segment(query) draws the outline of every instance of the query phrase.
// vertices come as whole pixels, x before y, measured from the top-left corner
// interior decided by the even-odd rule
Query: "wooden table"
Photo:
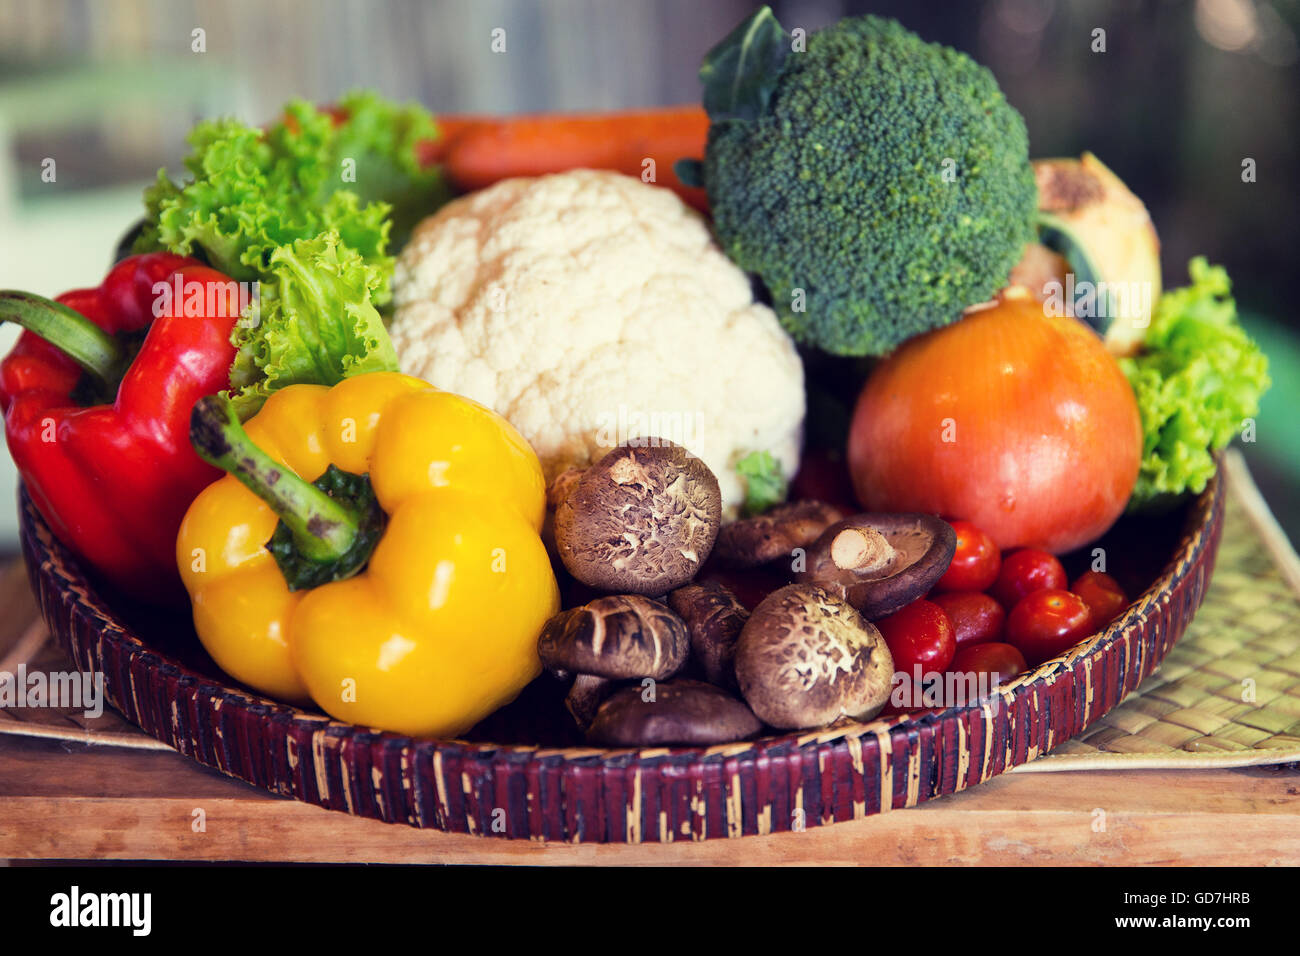
[[[1300,863],[1300,770],[1262,767],[1233,770],[1057,772],[1003,775],[971,791],[863,820],[766,837],[640,846],[547,844],[430,832],[353,817],[267,794],[170,752],[134,750],[0,735],[0,859],[124,859],[507,864],[908,864],[1101,864],[1258,865]]]

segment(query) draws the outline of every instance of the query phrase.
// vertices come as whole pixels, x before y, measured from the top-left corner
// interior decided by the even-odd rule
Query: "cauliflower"
[[[638,438],[669,438],[701,458],[719,478],[724,508],[743,503],[746,488],[734,465],[750,452],[769,451],[789,478],[798,465],[805,404],[802,363],[771,309],[754,302],[748,278],[715,245],[704,220],[671,192],[618,173],[583,170],[508,180],[450,203],[420,224],[397,262],[394,287],[395,312],[390,331],[403,371],[478,401],[506,417],[536,449],[549,481],[569,466],[586,466],[614,447]]]

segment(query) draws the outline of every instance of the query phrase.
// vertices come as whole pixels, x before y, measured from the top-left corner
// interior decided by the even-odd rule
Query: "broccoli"
[[[1000,288],[1034,236],[1036,189],[1023,118],[1006,101],[991,73],[960,52],[924,41],[894,21],[871,16],[849,19],[806,37],[806,51],[791,51],[792,42],[764,7],[708,54],[701,71],[711,123],[702,174],[720,245],[741,267],[759,276],[770,292],[783,324],[796,340],[841,355],[882,355],[910,336],[946,324]]]

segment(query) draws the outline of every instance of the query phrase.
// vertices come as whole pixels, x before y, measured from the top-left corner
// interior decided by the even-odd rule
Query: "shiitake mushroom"
[[[683,448],[664,442],[652,448],[622,447],[587,470],[566,472],[552,487],[558,553],[575,578],[593,588],[622,591],[555,616],[538,641],[543,664],[554,673],[577,675],[565,704],[590,741],[619,747],[718,743],[752,736],[765,723],[777,729],[804,729],[875,716],[889,699],[894,664],[882,637],[868,619],[883,616],[923,595],[946,570],[956,547],[950,525],[930,515],[863,514],[846,519],[832,506],[810,501],[792,503],[719,530],[721,508],[715,476]],[[807,547],[807,565],[792,584],[775,591],[749,614],[726,588],[716,583],[689,583],[715,546],[720,564],[755,568]],[[649,699],[639,680],[658,681]],[[669,606],[646,596],[666,594]]]
[[[550,497],[555,503],[555,536],[557,552],[566,568],[580,582],[605,591],[659,596],[692,580],[712,551],[721,521],[721,498],[717,479],[708,466],[680,445],[658,439],[646,447],[626,445],[615,449],[579,474],[566,473],[553,485]]]
[[[619,682],[614,680],[596,675],[578,674],[574,678],[564,702],[565,706],[579,728],[585,731],[590,725],[600,705],[619,688]]]
[[[640,594],[602,596],[581,607],[563,611],[546,623],[539,638],[538,651],[543,666],[552,673],[593,675],[610,679],[652,678],[658,680],[674,675],[686,661],[689,650],[689,638],[686,625],[667,605]]]
[[[653,689],[631,686],[620,689],[601,704],[587,732],[587,739],[593,743],[609,746],[628,746],[711,745],[741,740],[756,734],[762,728],[759,719],[744,702],[714,685],[694,680],[680,678],[657,684]]]
[[[773,727],[789,729],[823,727],[843,716],[861,720],[876,715],[888,701],[894,669],[892,657],[879,631],[841,596],[818,584],[792,584],[777,590],[756,607],[744,627],[735,650],[735,672],[742,695],[756,715]]]
[[[947,569],[956,550],[956,536],[952,526],[936,516],[918,513],[866,513],[852,516],[829,526],[807,550],[806,568],[795,575],[796,582],[819,584],[837,593],[870,620],[879,619],[924,596]]]
[[[844,513],[832,504],[810,499],[779,505],[763,514],[731,522],[720,529],[714,548],[714,556],[723,567],[740,569],[753,568],[784,558],[790,558],[795,549],[809,547],[828,526],[844,518]]]
[[[709,683],[730,690],[737,690],[733,661],[736,642],[750,613],[728,588],[718,582],[690,583],[668,594],[668,604],[685,622],[690,637],[691,661]]]

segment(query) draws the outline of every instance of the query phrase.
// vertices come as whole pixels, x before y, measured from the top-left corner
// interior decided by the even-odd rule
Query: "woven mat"
[[[1263,501],[1239,453],[1233,450],[1224,458],[1227,492],[1224,529],[1214,574],[1199,613],[1153,675],[1132,695],[1081,734],[1014,772],[1125,768],[1227,767],[1300,761],[1300,560]]]
[[[1300,761],[1300,561],[1258,493],[1241,457],[1232,451],[1224,458],[1228,492],[1223,536],[1214,577],[1198,615],[1159,668],[1134,694],[1082,734],[1013,773],[1067,770],[1225,767]],[[64,671],[72,666],[40,621],[20,563],[0,578],[0,670],[14,672],[22,662],[32,671]],[[0,709],[0,732],[151,749],[169,749],[134,727],[109,708],[97,719],[64,709]]]

